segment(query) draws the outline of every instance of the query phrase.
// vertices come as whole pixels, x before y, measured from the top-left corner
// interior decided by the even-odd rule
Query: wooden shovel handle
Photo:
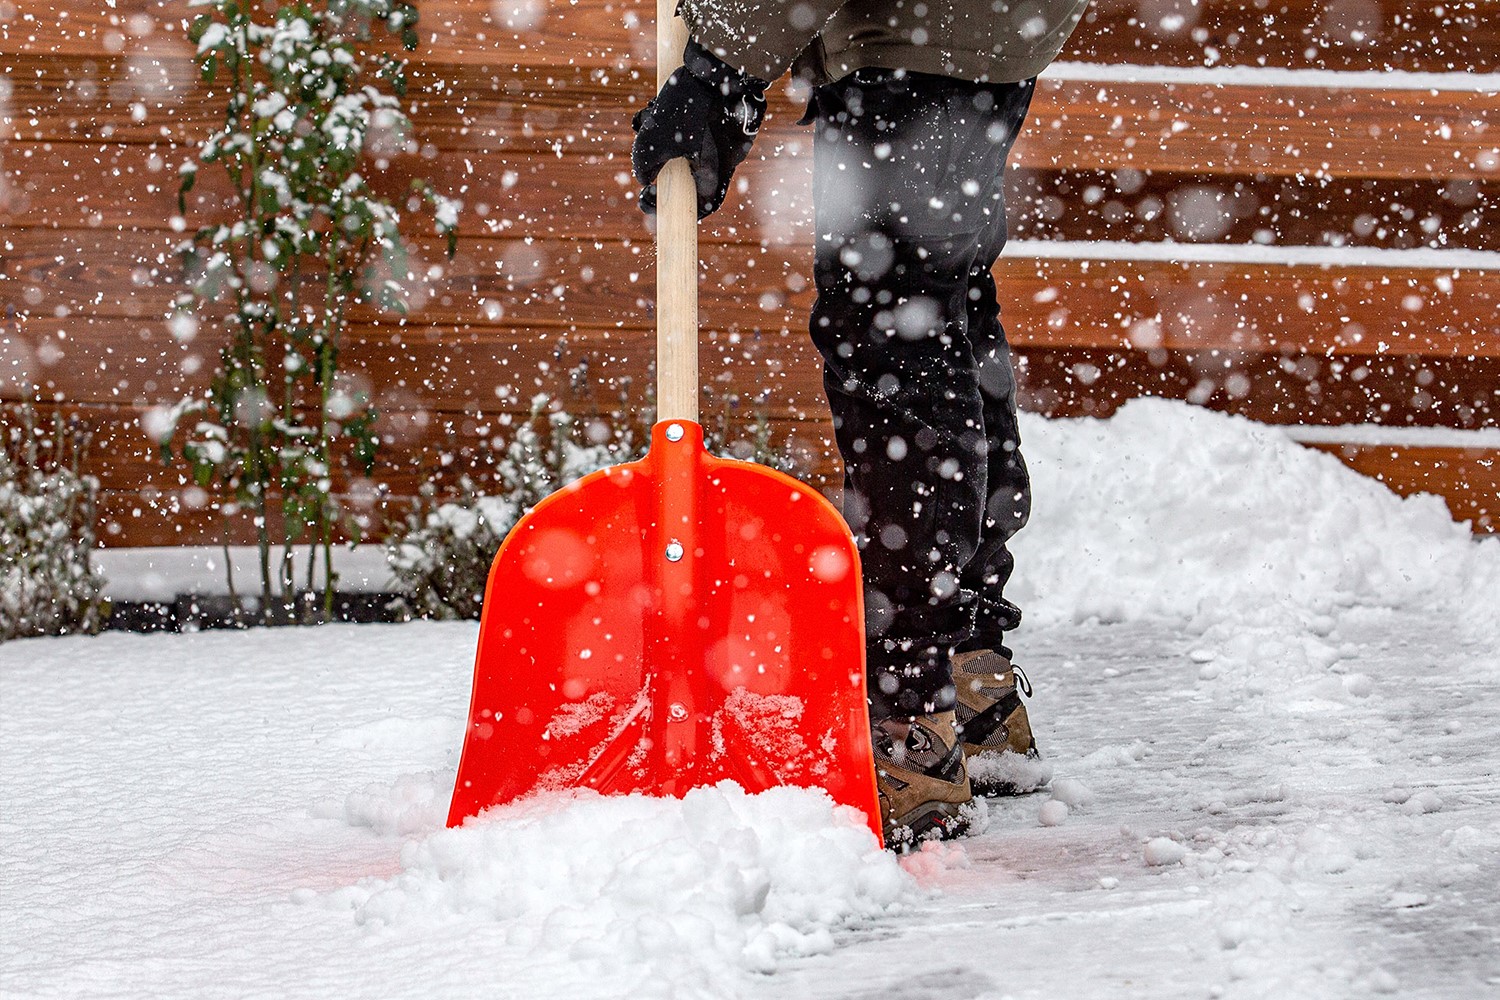
[[[658,420],[698,421],[698,297],[697,198],[688,160],[679,158],[666,164],[657,179],[657,386]],[[657,0],[657,76],[659,88],[682,63],[682,53],[688,37],[687,25],[675,13],[675,0]]]

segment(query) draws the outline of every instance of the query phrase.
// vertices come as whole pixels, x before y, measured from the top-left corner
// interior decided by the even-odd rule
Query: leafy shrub
[[[247,511],[257,532],[262,616],[295,607],[294,544],[321,547],[324,567],[322,617],[332,615],[334,590],[333,541],[339,528],[358,538],[358,522],[334,490],[340,475],[369,476],[377,458],[376,412],[360,381],[339,370],[339,352],[357,305],[403,314],[414,265],[400,231],[401,211],[373,181],[383,162],[406,147],[412,128],[406,111],[407,61],[397,52],[416,49],[418,10],[408,0],[329,0],[293,3],[248,3],[243,0],[197,0],[188,35],[210,97],[223,112],[222,124],[203,140],[181,168],[180,212],[204,165],[223,175],[233,193],[215,219],[180,247],[187,287],[178,299],[173,333],[191,338],[203,314],[227,335],[208,390],[152,412],[148,425],[168,458],[181,454],[199,486],[217,491],[229,531],[228,511]],[[425,204],[453,256],[460,206],[418,179],[406,204],[414,211]]]
[[[652,416],[650,410],[630,410],[623,405],[607,419],[582,422],[555,408],[550,396],[541,394],[533,398],[530,418],[517,424],[495,470],[502,495],[485,496],[469,477],[461,478],[456,496],[440,501],[435,486],[424,483],[418,505],[386,541],[387,561],[404,595],[399,604],[410,615],[443,619],[478,618],[489,568],[507,533],[527,510],[558,489],[597,469],[634,460],[644,452]],[[768,422],[758,415],[744,428],[748,435],[729,442],[732,419],[728,413],[710,419],[706,433],[727,443],[716,451],[792,473],[796,464],[786,450],[773,447]]]
[[[80,472],[89,442],[88,431],[55,413],[49,425],[40,425],[30,401],[6,405],[2,447],[0,451],[0,625],[0,641],[22,637],[98,631],[102,624],[101,597],[104,580],[91,563],[98,481]]]
[[[499,497],[483,495],[467,475],[460,480],[458,495],[439,503],[432,483],[423,484],[420,503],[386,542],[387,561],[405,597],[399,602],[408,614],[441,619],[478,618],[488,571],[501,542],[523,513],[558,488],[602,467],[628,460],[633,434],[598,443],[581,442],[575,420],[564,412],[546,412],[551,399],[540,394],[533,399],[530,419],[517,426],[495,472],[505,494]]]

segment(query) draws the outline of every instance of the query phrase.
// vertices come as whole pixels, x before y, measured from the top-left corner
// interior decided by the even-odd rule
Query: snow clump
[[[463,825],[405,845],[401,873],[390,879],[370,879],[321,897],[305,889],[294,898],[352,912],[358,923],[382,927],[385,934],[422,933],[453,923],[473,929],[476,921],[492,921],[507,944],[573,961],[601,962],[605,972],[671,968],[687,984],[719,981],[748,972],[772,972],[786,959],[831,952],[839,930],[895,915],[924,894],[896,857],[880,848],[861,815],[816,791],[779,786],[753,796],[729,782],[693,790],[681,799],[599,795],[587,792],[541,795],[488,811]]]
[[[1157,837],[1148,841],[1144,848],[1144,859],[1147,865],[1154,866],[1169,866],[1181,863],[1187,857],[1187,849],[1181,844],[1167,837]]]

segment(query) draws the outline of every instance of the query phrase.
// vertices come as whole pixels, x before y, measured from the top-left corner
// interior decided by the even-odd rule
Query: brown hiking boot
[[[953,675],[958,698],[957,717],[974,794],[989,796],[1022,794],[1036,790],[1050,779],[1050,766],[1041,763],[1021,694],[1030,697],[1031,687],[1025,673],[1013,667],[1007,656],[991,648],[956,654],[953,658]]]
[[[957,739],[955,712],[949,711],[910,720],[888,719],[871,724],[879,800],[886,843],[891,850],[905,850],[922,840],[955,838],[966,831],[970,820],[964,809],[973,797],[965,766],[964,753]]]

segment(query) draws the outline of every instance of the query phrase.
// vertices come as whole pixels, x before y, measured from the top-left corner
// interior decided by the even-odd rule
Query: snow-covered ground
[[[522,803],[458,831],[441,830],[467,704],[475,627],[429,624],[33,640],[0,646],[0,996],[19,998],[464,997],[1195,998],[1479,997],[1500,995],[1500,787],[1494,750],[1500,711],[1500,540],[1474,542],[1431,497],[1404,501],[1272,430],[1176,404],[1137,401],[1108,422],[1025,422],[1037,516],[1018,544],[1016,595],[1030,616],[1014,643],[1037,688],[1032,714],[1055,775],[1049,792],[991,803],[979,835],[900,860],[877,850],[860,824],[811,794],[787,789],[749,798],[726,786],[673,801],[586,798]]]
[[[94,561],[105,577],[104,595],[114,601],[171,601],[181,595],[228,594],[223,548],[211,546],[109,548],[96,551]],[[346,592],[376,592],[396,589],[382,544],[363,544],[353,547],[337,546],[334,556],[338,590]],[[236,584],[241,593],[258,593],[260,582],[257,550],[254,546],[232,546],[229,552]],[[294,566],[293,578],[300,581],[307,577],[308,548],[302,545],[293,552]],[[321,586],[323,561],[319,558],[314,579]]]

